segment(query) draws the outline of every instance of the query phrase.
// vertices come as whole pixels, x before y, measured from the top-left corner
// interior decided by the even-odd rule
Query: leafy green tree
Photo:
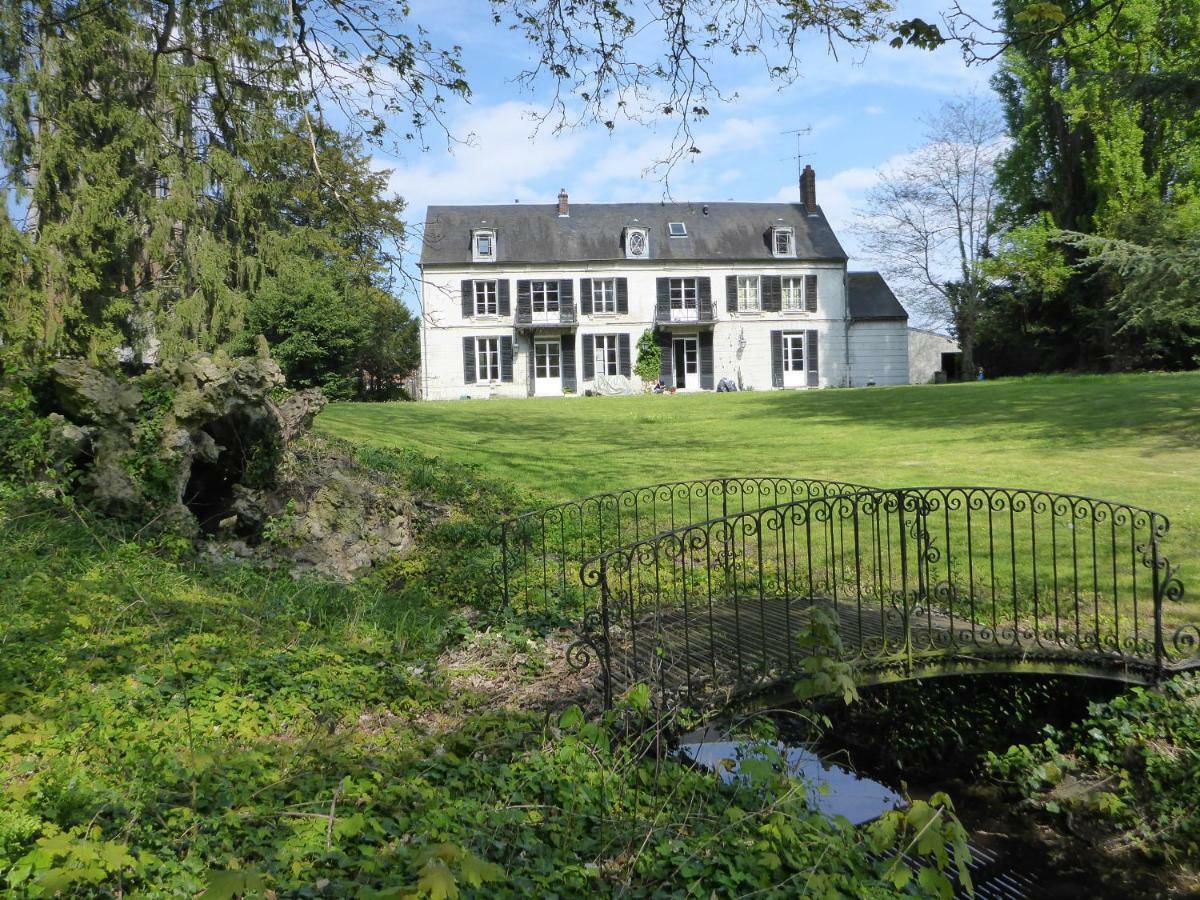
[[[1047,243],[1037,254],[1048,257],[1060,252],[1073,271],[1057,291],[1043,292],[1037,269],[1025,281],[1011,264],[1013,291],[992,298],[992,323],[1021,320],[1022,310],[1002,309],[1007,304],[1027,309],[1036,297],[1035,331],[993,336],[985,363],[1000,362],[1017,340],[1029,341],[1034,368],[1115,368],[1182,363],[1190,337],[1182,331],[1174,338],[1161,328],[1151,340],[1145,316],[1132,313],[1130,304],[1113,300],[1126,291],[1121,266],[1081,264],[1100,244],[1076,240],[1054,246],[1062,230],[1151,246],[1163,220],[1192,202],[1200,176],[1200,107],[1183,101],[1176,88],[1194,82],[1200,53],[1200,4],[1195,0],[1130,0],[1117,4],[1007,0],[999,6],[1004,31],[1015,36],[1003,52],[996,83],[1012,141],[997,169],[1001,221],[1010,228],[1038,227],[1045,215],[1053,228],[1039,232]],[[1030,231],[1013,248],[1028,256]]]

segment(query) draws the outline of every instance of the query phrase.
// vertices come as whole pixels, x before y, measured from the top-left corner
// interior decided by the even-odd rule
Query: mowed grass
[[[420,448],[425,452],[486,466],[492,474],[504,474],[554,500],[657,482],[730,475],[783,475],[845,480],[882,486],[977,485],[1020,487],[1089,495],[1148,507],[1169,515],[1173,525],[1167,551],[1191,587],[1188,606],[1200,606],[1200,373],[1036,377],[951,385],[792,392],[330,405],[317,422],[323,431],[357,442]]]

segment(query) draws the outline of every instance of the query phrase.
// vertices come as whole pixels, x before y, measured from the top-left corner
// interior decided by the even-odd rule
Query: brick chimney
[[[815,172],[811,165],[805,165],[800,181],[801,199],[808,215],[816,215],[817,211]]]
[[[568,195],[564,187],[558,195],[558,217],[569,217],[569,212]]]

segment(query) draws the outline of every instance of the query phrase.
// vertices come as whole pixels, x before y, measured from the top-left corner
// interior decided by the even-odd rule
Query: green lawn
[[[1085,494],[1154,508],[1173,519],[1169,552],[1193,586],[1192,603],[1200,593],[1200,428],[1200,373],[1030,378],[954,385],[797,392],[388,404],[333,404],[317,420],[323,431],[354,441],[389,446],[411,446],[456,460],[480,463],[556,500],[655,482],[717,476],[774,474],[845,480],[878,485],[998,485]]]

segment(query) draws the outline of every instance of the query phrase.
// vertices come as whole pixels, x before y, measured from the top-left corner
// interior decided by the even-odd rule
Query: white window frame
[[[476,376],[478,383],[487,384],[499,383],[501,380],[500,337],[476,337],[475,342]]]
[[[496,248],[496,232],[491,229],[480,229],[473,232],[472,237],[472,244],[473,262],[495,262],[497,257]],[[486,253],[483,249],[486,243]]]
[[[686,223],[682,222],[668,222],[668,233],[670,237],[674,238],[687,237],[687,232]]]
[[[606,279],[593,279],[591,286],[592,295],[591,297],[593,314],[617,314],[617,283],[615,277]]]
[[[781,305],[784,313],[805,313],[805,278],[802,274],[794,276],[783,276],[781,280]],[[792,290],[788,291],[790,286]]]
[[[600,334],[593,336],[593,359],[595,363],[595,377],[612,377],[620,374],[619,343],[619,336],[615,334]]]
[[[476,280],[473,282],[474,310],[476,316],[498,316],[498,282],[494,280]]]
[[[535,340],[534,345],[534,366],[536,379],[561,378],[561,345],[560,341],[542,340]]]
[[[805,379],[807,375],[807,331],[784,332],[782,336],[783,352],[783,370],[785,374],[789,372],[799,372]],[[800,348],[800,368],[792,367],[792,354],[788,352],[790,347],[794,346],[797,341]]]
[[[737,275],[737,309],[739,313],[757,313],[762,311],[762,300],[761,293],[762,283],[761,276],[755,275]]]
[[[774,227],[772,230],[772,252],[775,257],[780,258],[791,258],[795,257],[795,236],[793,227]],[[784,238],[786,243],[785,249],[781,250],[779,249],[780,238]]]
[[[670,306],[673,311],[690,310],[698,310],[698,280],[694,278],[670,278],[669,283],[669,290]]]
[[[539,280],[530,282],[530,295],[531,311],[534,315],[560,312],[560,297],[559,282],[555,280]]]

